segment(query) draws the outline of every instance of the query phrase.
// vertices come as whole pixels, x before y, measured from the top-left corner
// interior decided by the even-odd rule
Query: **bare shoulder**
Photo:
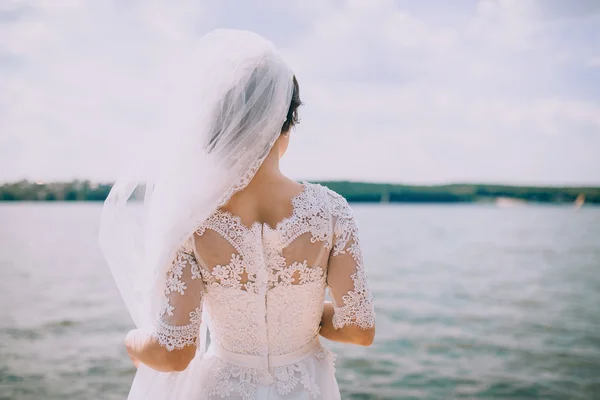
[[[292,198],[303,192],[305,189],[305,184],[288,178],[287,178],[276,186],[280,189],[279,190],[280,196],[284,198]]]

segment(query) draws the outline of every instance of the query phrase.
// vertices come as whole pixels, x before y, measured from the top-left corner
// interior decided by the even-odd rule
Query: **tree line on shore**
[[[572,203],[579,199],[591,204],[600,204],[600,187],[560,187],[518,186],[479,184],[458,184],[425,186],[342,181],[323,181],[315,183],[320,183],[339,193],[351,202],[390,203],[450,203],[493,202],[500,198],[520,201],[540,203]],[[113,185],[109,183],[94,183],[86,180],[81,181],[44,183],[40,182],[22,181],[0,185],[0,201],[104,201]]]

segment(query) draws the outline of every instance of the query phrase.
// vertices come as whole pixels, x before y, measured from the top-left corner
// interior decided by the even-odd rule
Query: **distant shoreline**
[[[579,207],[585,204],[600,204],[600,187],[562,187],[540,186],[522,186],[482,184],[410,185],[341,181],[312,181],[328,187],[344,196],[348,201],[358,203],[494,203],[500,206],[516,206],[529,203],[570,204]],[[21,181],[0,185],[0,202],[51,202],[104,201],[113,183],[96,183],[88,181],[56,182],[50,183]]]

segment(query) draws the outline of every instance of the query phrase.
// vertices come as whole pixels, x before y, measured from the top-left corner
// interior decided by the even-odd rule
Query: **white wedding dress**
[[[240,218],[219,209],[209,217],[178,252],[167,275],[164,304],[154,333],[160,344],[171,350],[188,345],[205,346],[199,334],[202,318],[208,324],[211,342],[206,353],[200,351],[188,368],[192,370],[192,387],[186,389],[187,393],[195,393],[193,399],[279,399],[283,400],[316,399],[339,399],[340,395],[334,372],[334,356],[319,343],[319,329],[327,287],[334,306],[334,328],[353,325],[365,328],[374,326],[375,318],[372,296],[369,291],[358,239],[357,224],[345,198],[320,185],[305,183],[303,191],[292,199],[293,214],[273,227],[259,222],[246,227]]]
[[[345,199],[321,186],[306,183],[303,191],[292,199],[293,213],[273,227],[257,222],[244,224],[239,218],[219,209],[249,184],[287,125],[289,131],[294,118],[292,100],[299,95],[294,73],[272,43],[252,32],[220,29],[208,33],[193,44],[174,51],[174,58],[156,70],[161,94],[152,109],[157,118],[146,140],[131,149],[130,165],[124,168],[104,204],[100,223],[99,242],[118,289],[139,333],[152,334],[162,346],[170,350],[196,345],[196,355],[185,371],[162,373],[140,363],[127,399],[131,400],[270,399],[290,400],[313,399],[340,399],[334,373],[332,354],[320,345],[318,336],[327,287],[334,304],[333,326],[337,329],[351,324],[365,329],[374,325],[373,301],[366,284],[355,219]],[[210,328],[210,341],[206,340],[206,326]]]

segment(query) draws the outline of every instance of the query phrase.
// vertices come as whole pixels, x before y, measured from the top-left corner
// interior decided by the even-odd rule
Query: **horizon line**
[[[600,182],[596,183],[516,183],[496,182],[492,181],[488,182],[474,181],[470,182],[460,181],[456,181],[432,183],[419,183],[397,182],[370,180],[334,179],[294,179],[299,182],[305,181],[318,183],[320,182],[364,184],[423,187],[463,186],[492,186],[515,187],[552,188],[575,188],[600,189]],[[23,179],[8,181],[6,180],[0,181],[0,186],[22,183],[26,183],[43,185],[48,184],[65,184],[77,182],[88,182],[99,185],[113,185],[116,181],[95,180],[87,178],[81,178],[49,180],[22,178]]]

